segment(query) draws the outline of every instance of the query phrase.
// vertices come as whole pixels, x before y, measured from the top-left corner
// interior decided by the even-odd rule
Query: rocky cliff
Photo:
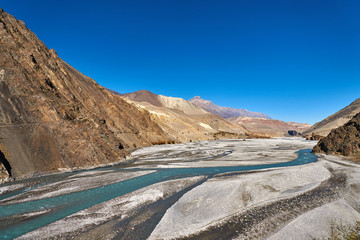
[[[54,50],[50,50],[20,21],[0,9],[0,140],[0,178],[15,177],[20,177],[33,174],[37,172],[52,172],[80,167],[89,167],[121,161],[133,148],[148,145],[155,141],[167,141],[172,139],[150,118],[149,112],[137,108],[125,101],[119,96],[110,93],[100,86],[93,80],[85,76],[60,59]]]
[[[335,154],[339,154],[347,156],[359,154],[360,152],[360,112],[352,118],[352,119],[342,126],[331,131],[329,135],[319,141],[317,145],[314,147],[313,151],[317,153]]]

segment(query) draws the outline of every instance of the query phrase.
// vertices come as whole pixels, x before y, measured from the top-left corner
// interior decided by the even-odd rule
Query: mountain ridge
[[[256,112],[252,112],[245,109],[240,109],[227,107],[223,107],[215,104],[212,101],[203,99],[198,96],[196,96],[192,98],[188,101],[206,110],[207,111],[217,115],[224,118],[235,117],[239,117],[243,116],[248,117],[254,117],[271,119],[272,118],[263,113]]]
[[[201,107],[205,110],[213,113],[224,118],[229,121],[243,127],[250,132],[255,134],[259,134],[271,137],[296,136],[300,135],[311,126],[310,124],[290,122],[286,122],[270,118],[268,115],[261,113],[255,112],[251,112],[247,110],[243,109],[238,109],[226,107],[222,107],[214,104],[212,101],[203,99],[198,96],[196,96],[189,100],[189,101],[196,105]]]
[[[140,90],[136,92],[124,94],[122,96],[129,101],[131,101],[140,108],[143,108],[150,112],[152,117],[165,131],[170,133],[170,135],[182,141],[187,141],[199,139],[206,140],[216,139],[218,137],[225,138],[225,136],[232,138],[236,136],[240,137],[244,137],[247,132],[243,127],[234,124],[214,114],[210,113],[199,107],[181,98],[164,96],[165,95],[157,95],[149,91],[146,91],[146,96],[152,96],[145,98],[143,96],[144,90]],[[155,100],[161,104],[153,104],[154,100]]]

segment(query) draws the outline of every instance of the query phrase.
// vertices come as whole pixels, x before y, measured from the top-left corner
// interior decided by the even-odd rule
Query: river
[[[152,164],[145,165],[143,164],[135,165],[143,160],[139,153],[134,164],[127,166],[117,166],[66,173],[56,174],[7,183],[0,186],[1,193],[0,198],[0,233],[1,239],[13,239],[57,221],[80,211],[129,193],[155,184],[176,179],[185,179],[198,176],[206,176],[208,179],[220,174],[245,172],[275,168],[281,168],[306,164],[318,161],[316,155],[312,154],[310,149],[296,150],[297,158],[289,161],[283,161],[272,163],[260,164],[259,160],[255,161],[253,165],[223,166],[219,165],[210,167],[183,167],[188,164],[173,166],[165,162],[174,163],[165,159],[166,157],[157,155],[151,157]],[[217,153],[209,157],[206,153],[199,156],[196,152],[192,155],[187,151],[186,159],[182,156],[176,155],[177,162],[211,162],[216,161],[221,162],[222,158],[230,159],[236,149],[218,149]],[[291,140],[289,145],[284,146],[270,142],[274,145],[268,146],[276,155],[285,151],[293,151]],[[233,148],[237,145],[246,144],[239,140],[218,141]],[[166,146],[168,156],[172,146]],[[192,146],[192,150],[197,149],[195,144],[186,146]],[[91,178],[96,179],[91,184]],[[211,146],[208,150],[215,150]],[[179,146],[173,144],[174,148]]]

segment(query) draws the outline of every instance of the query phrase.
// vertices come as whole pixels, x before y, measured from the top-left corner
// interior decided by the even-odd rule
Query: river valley
[[[132,155],[131,163],[125,165],[57,174],[22,180],[0,185],[0,239],[177,239],[305,239],[322,238],[327,236],[332,222],[353,223],[360,218],[360,166],[335,156],[313,155],[310,149],[317,143],[299,138],[275,138],[273,139],[257,139],[205,141],[181,144],[153,146],[137,150]]]

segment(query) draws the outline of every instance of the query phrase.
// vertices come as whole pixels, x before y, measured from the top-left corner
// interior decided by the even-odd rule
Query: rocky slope
[[[331,131],[329,135],[319,141],[317,145],[314,147],[313,151],[318,153],[335,154],[339,154],[347,156],[360,154],[360,112],[352,118],[352,119],[342,126]]]
[[[243,109],[238,109],[227,107],[223,107],[216,105],[212,102],[208,100],[205,100],[199,97],[200,96],[196,96],[188,101],[204,109],[209,112],[217,115],[224,118],[235,117],[245,116],[248,117],[255,117],[262,118],[271,119],[268,115],[261,113],[255,112],[251,112],[247,110]]]
[[[300,136],[302,132],[308,129],[312,125],[304,123],[286,122],[278,120],[262,118],[244,117],[235,117],[233,118],[227,118],[227,120],[239,125],[243,126],[247,130],[256,134],[265,134],[271,137],[292,136]]]
[[[122,96],[133,101],[140,102],[146,102],[151,104],[155,106],[162,107],[164,106],[161,102],[158,95],[155,94],[147,90],[140,90],[135,92],[124,94],[122,94]]]
[[[157,95],[148,91],[142,90],[136,92],[122,95],[128,102],[132,103],[140,109],[145,109],[151,113],[151,119],[158,123],[164,131],[177,140],[181,142],[185,141],[202,140],[224,138],[244,137],[247,132],[242,126],[238,126],[227,121],[218,116],[208,112],[201,108],[181,98],[168,97],[161,95]]]
[[[14,17],[0,9],[0,147],[0,174],[2,179],[12,176],[19,177],[33,174],[37,172],[52,172],[67,169],[96,166],[121,161],[133,148],[151,144],[151,142],[172,140],[151,118],[149,112],[137,108],[125,101],[121,97],[110,93],[100,86],[93,80],[85,76],[60,59],[54,50],[50,50],[25,26],[24,22],[16,20]]]
[[[309,135],[307,136],[313,135],[317,136],[316,135],[325,137],[329,134],[331,130],[335,129],[343,125],[351,119],[358,113],[360,112],[360,98],[359,98],[346,107],[342,109],[334,114],[328,117],[322,121],[315,124],[305,132],[304,131],[304,135]]]

